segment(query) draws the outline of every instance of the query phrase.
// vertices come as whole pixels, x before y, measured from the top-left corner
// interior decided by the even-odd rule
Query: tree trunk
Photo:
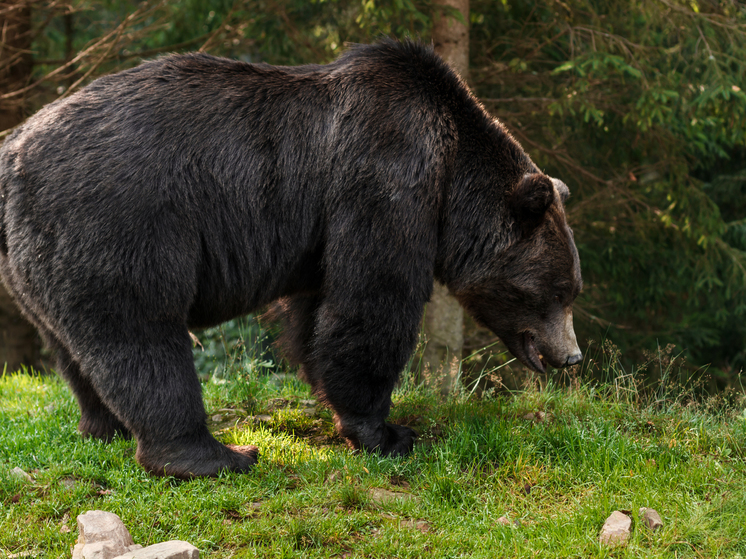
[[[432,38],[435,50],[451,67],[459,73],[464,80],[468,79],[469,57],[469,0],[441,0],[436,7],[433,20]],[[455,8],[463,17],[463,23],[450,15]],[[438,9],[438,5],[451,9],[446,11]]]
[[[3,32],[0,36],[0,92],[11,92],[23,88],[30,78],[32,66],[31,53],[31,13],[29,3],[24,0],[12,0],[0,3],[0,28]],[[2,284],[0,282],[0,371],[6,366],[8,371],[16,371],[21,364],[38,368],[40,364],[40,344],[35,328],[23,318]],[[24,110],[25,96],[0,101],[0,131],[11,128],[24,121]]]
[[[430,370],[430,377],[444,395],[452,391],[457,381],[464,340],[463,333],[463,310],[454,297],[450,295],[446,286],[436,282],[434,288],[433,295],[427,306],[423,326],[427,344],[423,353],[423,365]],[[455,9],[462,14],[465,24],[453,17],[450,12],[435,8],[433,16],[432,38],[435,50],[465,81],[468,75],[469,45],[468,36],[469,0],[441,0],[440,5]]]

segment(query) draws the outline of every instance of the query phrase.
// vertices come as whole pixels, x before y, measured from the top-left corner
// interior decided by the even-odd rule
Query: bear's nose
[[[565,366],[571,366],[576,364],[582,361],[583,357],[582,353],[578,353],[569,357],[568,358],[565,364]]]

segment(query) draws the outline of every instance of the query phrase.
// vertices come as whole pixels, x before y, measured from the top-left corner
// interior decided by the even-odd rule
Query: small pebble
[[[643,522],[647,527],[649,529],[654,532],[658,529],[663,526],[663,522],[659,514],[656,510],[651,508],[641,507],[639,510],[639,515]]]
[[[14,467],[10,472],[10,476],[17,479],[28,482],[33,483],[34,479],[30,475],[24,471],[19,467]]]

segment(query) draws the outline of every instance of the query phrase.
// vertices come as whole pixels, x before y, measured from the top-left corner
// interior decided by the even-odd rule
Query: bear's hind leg
[[[316,317],[316,313],[321,302],[320,297],[313,295],[296,295],[285,297],[272,304],[265,316],[271,321],[280,323],[283,330],[277,342],[281,349],[283,357],[293,365],[300,366],[299,377],[311,385],[314,391],[319,383],[319,379],[314,376],[314,370],[307,366],[312,351],[313,335]]]
[[[109,442],[118,435],[126,439],[131,438],[131,433],[127,428],[111,411],[102,401],[89,381],[82,376],[78,365],[64,348],[59,347],[56,351],[57,357],[57,373],[65,379],[75,395],[81,411],[81,418],[77,428],[85,436],[90,436]]]
[[[96,390],[107,407],[114,411],[135,437],[138,444],[136,458],[145,469],[157,475],[170,475],[186,479],[202,476],[213,476],[222,471],[245,471],[257,462],[257,447],[228,447],[218,442],[207,429],[206,416],[201,396],[201,388],[193,365],[190,339],[185,325],[174,323],[142,322],[128,326],[120,322],[111,328],[108,336],[102,337],[107,329],[104,325],[96,330],[99,337],[80,362],[84,372],[89,370]]]
[[[54,352],[57,363],[56,371],[67,383],[75,396],[81,412],[81,418],[78,425],[79,431],[85,436],[89,436],[109,442],[117,436],[127,439],[131,438],[131,434],[127,428],[102,401],[100,397],[90,382],[82,374],[79,365],[68,350],[37,315],[28,308],[24,308],[25,313],[37,328],[47,347]]]

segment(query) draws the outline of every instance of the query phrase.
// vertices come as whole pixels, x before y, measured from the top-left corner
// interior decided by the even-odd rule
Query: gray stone
[[[602,528],[599,538],[600,543],[610,546],[624,545],[628,540],[630,535],[632,521],[630,517],[619,511],[614,511],[606,520]]]
[[[335,470],[328,475],[327,480],[330,483],[336,482],[344,479],[345,475],[342,471],[338,470]]]
[[[194,546],[185,541],[173,540],[149,546],[138,550],[130,551],[113,559],[199,559],[199,550]]]
[[[423,533],[427,533],[431,530],[431,526],[425,520],[419,520],[409,519],[400,521],[400,527],[412,529],[416,529]]]
[[[73,551],[73,559],[112,559],[127,552],[141,547],[135,545],[129,532],[117,515],[109,512],[94,510],[78,516],[77,521],[79,533],[76,546]]]
[[[78,517],[79,538],[73,552],[73,559],[199,559],[199,552],[197,548],[187,542],[177,540],[160,543],[144,548],[140,545],[134,544],[129,532],[117,515],[103,511],[89,511]]]
[[[380,488],[371,488],[369,491],[370,498],[375,502],[383,504],[399,501],[419,501],[415,496],[408,493],[395,492]]]
[[[143,546],[135,544],[123,548],[111,541],[100,541],[86,544],[76,544],[73,550],[73,559],[112,559],[116,556],[118,556],[123,552],[128,552],[138,550]]]
[[[19,467],[14,467],[10,472],[10,476],[16,479],[32,483],[34,482],[33,478],[27,473]]]
[[[546,421],[550,421],[554,418],[551,413],[540,411],[534,412],[530,412],[522,416],[522,420],[531,421],[537,423],[541,423]]]
[[[520,528],[522,525],[521,521],[517,519],[512,521],[506,516],[500,516],[495,522],[499,525],[504,526],[508,526],[516,528]]]
[[[651,508],[641,507],[639,510],[639,515],[643,522],[651,531],[655,532],[659,528],[663,526],[663,521],[659,514],[656,510]]]

